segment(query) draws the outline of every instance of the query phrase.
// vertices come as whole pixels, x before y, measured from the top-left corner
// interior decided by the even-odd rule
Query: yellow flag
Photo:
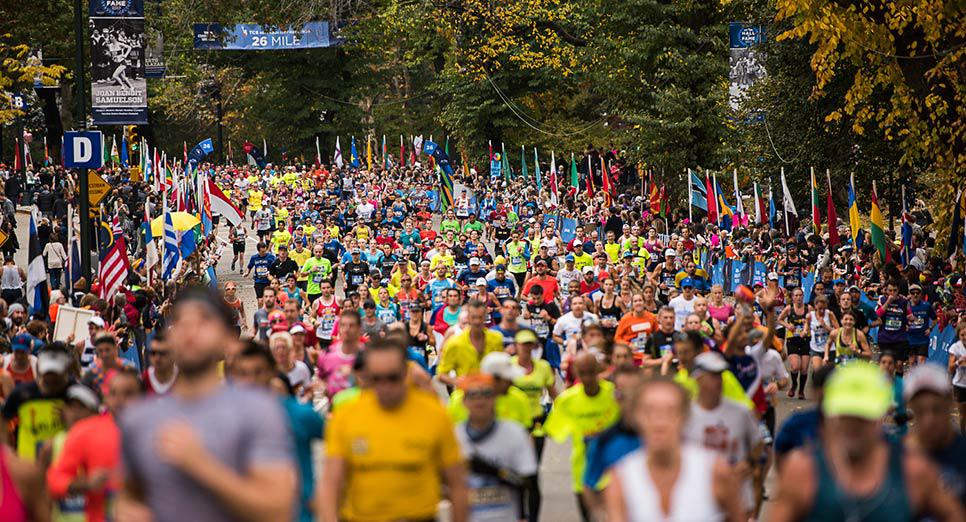
[[[371,140],[371,136],[367,136],[367,164],[368,170],[372,170],[373,166],[372,161],[372,153]]]

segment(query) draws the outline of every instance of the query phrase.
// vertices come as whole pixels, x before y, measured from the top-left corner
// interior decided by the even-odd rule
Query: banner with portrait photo
[[[145,73],[145,43],[143,5],[142,0],[90,0],[91,55],[92,59],[91,76],[92,118],[95,125],[147,124],[147,83]]]
[[[730,66],[729,77],[729,103],[732,110],[737,110],[748,89],[758,80],[765,77],[766,73],[761,54],[756,47],[764,41],[765,35],[763,26],[746,24],[732,21],[729,25],[729,62]]]

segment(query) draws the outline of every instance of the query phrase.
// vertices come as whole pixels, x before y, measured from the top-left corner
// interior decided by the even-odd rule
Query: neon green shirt
[[[619,407],[614,395],[614,386],[611,382],[602,380],[599,391],[593,398],[586,395],[583,384],[577,384],[566,390],[557,397],[545,425],[546,433],[556,441],[562,443],[570,436],[572,443],[571,464],[573,492],[582,491],[582,481],[585,464],[585,438],[603,431],[615,423],[620,416]]]

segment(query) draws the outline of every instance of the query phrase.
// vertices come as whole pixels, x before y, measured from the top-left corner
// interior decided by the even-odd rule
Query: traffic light
[[[125,132],[128,137],[128,141],[131,151],[134,152],[138,151],[140,141],[139,130],[136,125],[129,125],[125,127]]]

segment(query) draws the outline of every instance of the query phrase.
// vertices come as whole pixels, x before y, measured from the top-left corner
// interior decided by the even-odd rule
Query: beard
[[[215,354],[208,354],[200,357],[177,361],[177,367],[179,372],[179,376],[183,376],[183,378],[189,379],[198,377],[214,369],[219,359]]]

